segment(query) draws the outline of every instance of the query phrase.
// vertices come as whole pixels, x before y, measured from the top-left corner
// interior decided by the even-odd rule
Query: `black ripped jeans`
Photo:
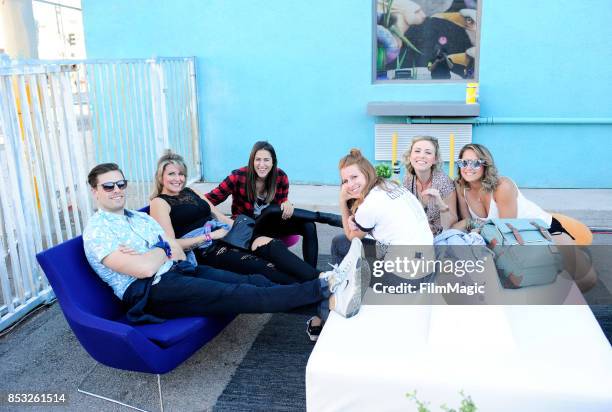
[[[298,234],[302,236],[302,252],[304,260],[314,268],[317,268],[318,250],[318,240],[316,228],[313,217],[316,213],[300,209],[295,209],[292,217],[286,220],[281,219],[282,213],[279,205],[268,205],[256,219],[253,240],[259,236],[266,236],[275,238]],[[306,215],[301,218],[301,214]]]
[[[266,245],[262,246],[251,252],[238,249],[227,245],[220,241],[203,251],[195,250],[198,264],[205,265],[241,274],[261,274],[273,282],[282,285],[307,282],[318,277],[319,273],[316,269],[302,260],[288,249],[282,241],[275,239]]]

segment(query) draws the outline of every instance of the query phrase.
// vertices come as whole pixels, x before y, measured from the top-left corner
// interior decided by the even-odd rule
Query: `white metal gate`
[[[147,204],[157,158],[164,148],[170,148],[183,155],[195,179],[199,176],[200,165],[194,58],[161,58],[144,60],[95,60],[60,62],[37,62],[0,68],[0,330],[4,329],[38,305],[52,298],[53,294],[35,258],[35,254],[51,246],[80,234],[94,209],[85,177],[92,166],[102,162],[117,162],[123,169],[132,189],[127,206],[136,209]]]

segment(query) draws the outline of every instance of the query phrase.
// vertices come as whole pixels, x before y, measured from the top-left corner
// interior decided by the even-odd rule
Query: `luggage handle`
[[[519,245],[524,245],[524,241],[518,230],[510,223],[506,223],[506,225],[512,232]]]
[[[530,224],[535,227],[539,230],[543,237],[549,241],[552,241],[552,238],[549,232],[545,228],[533,221],[530,221]]]

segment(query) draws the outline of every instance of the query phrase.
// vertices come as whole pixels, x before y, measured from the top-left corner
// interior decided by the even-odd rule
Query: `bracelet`
[[[207,242],[208,242],[213,240],[211,235],[209,233],[205,233],[204,235],[206,243]]]
[[[445,208],[439,208],[439,211],[442,213],[447,212],[451,209],[450,208],[447,204]]]
[[[161,248],[165,253],[168,258],[171,258],[172,254],[172,251],[170,246],[169,243],[162,238],[161,235],[158,235],[158,242],[152,246],[154,247]]]

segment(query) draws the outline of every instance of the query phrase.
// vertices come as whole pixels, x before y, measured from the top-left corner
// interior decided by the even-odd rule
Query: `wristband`
[[[209,242],[213,240],[211,235],[209,234],[211,233],[205,233],[204,235],[206,243],[207,242]]]
[[[162,238],[161,235],[158,235],[158,242],[153,245],[153,247],[161,248],[165,253],[168,258],[171,258],[172,254],[172,251],[170,246],[169,243]]]

